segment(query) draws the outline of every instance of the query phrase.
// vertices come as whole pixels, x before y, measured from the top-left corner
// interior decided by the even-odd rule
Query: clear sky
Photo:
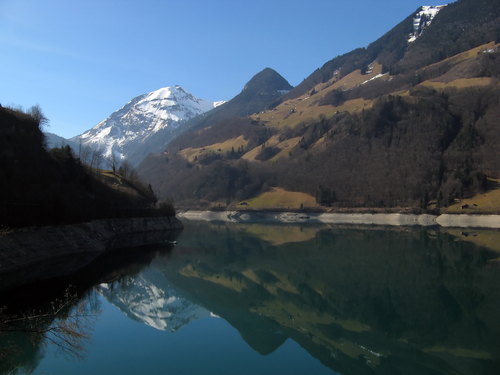
[[[38,103],[50,121],[48,131],[67,138],[80,134],[96,125],[136,96],[168,86],[180,85],[197,97],[213,101],[229,100],[238,94],[252,77],[266,67],[274,69],[295,86],[332,58],[373,42],[423,5],[442,5],[414,0],[311,0],[307,1],[257,0],[50,0],[0,0],[0,103],[18,105],[28,108]]]

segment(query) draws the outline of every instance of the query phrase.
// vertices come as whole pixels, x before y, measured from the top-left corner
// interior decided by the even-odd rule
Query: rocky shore
[[[387,214],[383,213],[368,214],[364,213],[295,213],[235,211],[216,212],[206,211],[187,211],[178,214],[179,217],[189,220],[197,220],[218,221],[250,223],[254,222],[265,223],[315,223],[338,224],[373,225],[420,226],[428,226],[439,225],[444,227],[477,228],[500,228],[500,216],[496,215],[453,215],[445,214],[440,216],[424,214],[420,215],[392,213]]]
[[[24,228],[0,233],[0,292],[21,285],[48,278],[67,276],[89,263],[101,254],[117,249],[141,246],[171,240],[176,232],[183,228],[182,222],[174,217],[144,218],[97,220],[91,222],[72,225],[48,227]]]

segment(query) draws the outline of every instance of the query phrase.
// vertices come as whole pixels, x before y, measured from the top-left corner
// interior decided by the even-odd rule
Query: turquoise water
[[[23,355],[20,371],[36,374],[405,374],[494,374],[500,366],[500,283],[499,252],[494,245],[500,233],[493,231],[446,232],[438,228],[407,228],[252,225],[186,222],[175,249],[158,247],[143,249],[140,258],[130,253],[87,268],[72,283],[79,281],[88,286],[83,298],[90,300],[93,308],[103,310],[93,328],[92,343],[86,344],[87,353],[82,361],[62,356],[52,345],[44,352],[39,345],[30,350],[25,340],[18,338]],[[13,368],[4,367],[5,374]]]
[[[251,349],[241,338],[237,330],[221,318],[209,318],[193,321],[176,333],[159,331],[138,322],[133,321],[104,300],[102,315],[95,327],[94,342],[89,348],[89,352],[84,361],[69,361],[53,356],[49,353],[34,372],[46,374],[168,374],[258,374],[285,373],[304,373],[331,374],[332,372],[312,357],[296,343],[290,340],[269,356],[262,356]]]

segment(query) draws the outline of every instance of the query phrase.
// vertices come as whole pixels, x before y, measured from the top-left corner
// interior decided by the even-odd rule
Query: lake
[[[84,344],[84,357],[80,360],[38,340],[33,343],[23,334],[1,335],[0,347],[17,349],[0,368],[1,373],[12,373],[53,374],[401,374],[496,374],[500,366],[500,232],[493,230],[458,230],[435,227],[396,227],[319,225],[272,225],[184,221],[185,228],[177,238],[177,247],[166,244],[120,251],[97,261],[70,278],[37,286],[49,294],[42,299],[49,300],[63,285],[72,284],[79,292],[79,303],[85,302],[86,311],[101,312],[92,324],[92,341]],[[22,298],[27,299],[41,293],[24,289]]]

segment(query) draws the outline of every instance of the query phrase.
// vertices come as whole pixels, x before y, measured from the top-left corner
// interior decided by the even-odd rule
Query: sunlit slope
[[[247,208],[254,209],[296,209],[316,207],[317,205],[314,197],[310,196],[310,195],[298,192],[292,192],[277,188],[273,188],[271,191],[260,194],[258,197],[252,198],[239,203],[238,206],[243,209]]]
[[[491,189],[487,191],[472,197],[463,199],[448,207],[445,211],[446,213],[467,214],[498,214],[500,211],[500,180],[496,179],[490,179],[490,183]]]
[[[310,119],[314,119],[321,115],[329,117],[337,112],[347,111],[352,112],[365,108],[369,108],[373,100],[354,99],[338,106],[322,106],[318,105],[321,99],[328,93],[334,90],[338,90],[347,91],[376,79],[387,79],[389,75],[382,75],[382,67],[379,63],[375,62],[370,66],[367,74],[361,74],[361,70],[357,70],[340,79],[336,75],[327,82],[319,84],[306,94],[298,98],[288,100],[271,110],[267,110],[261,113],[250,116],[255,120],[259,121],[266,126],[279,128],[296,126],[302,122]]]
[[[405,208],[428,209],[442,195],[440,207],[447,206],[460,195],[478,192],[477,182],[466,182],[483,176],[498,177],[496,130],[497,105],[495,98],[500,89],[498,64],[499,46],[493,42],[472,49],[412,72],[398,73],[397,69],[389,70],[376,60],[363,70],[357,69],[345,75],[335,74],[329,79],[316,85],[299,97],[291,98],[245,118],[229,118],[212,126],[185,134],[173,143],[166,156],[150,157],[151,164],[156,163],[154,177],[150,171],[145,177],[185,208],[205,209],[213,207],[231,209],[296,209],[321,206],[325,209],[362,208],[380,208],[394,210]],[[286,198],[283,203],[271,197],[270,188],[280,189]],[[314,202],[305,201],[297,193],[302,193],[314,198]]]
[[[208,145],[203,147],[197,148],[191,148],[191,147],[181,150],[178,154],[185,158],[190,162],[194,162],[198,161],[198,158],[202,158],[213,153],[225,153],[236,150],[246,147],[247,143],[242,135],[238,137],[226,140],[226,141]]]

